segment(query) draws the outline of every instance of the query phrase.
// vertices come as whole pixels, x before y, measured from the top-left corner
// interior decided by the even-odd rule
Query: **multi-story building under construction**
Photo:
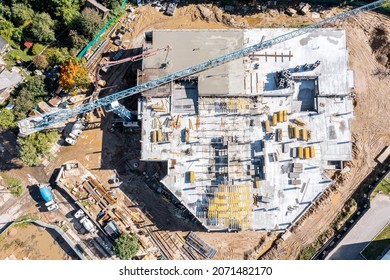
[[[345,31],[333,29],[317,29],[308,34],[300,36],[245,57],[145,92],[139,100],[139,117],[142,121],[142,161],[167,161],[167,175],[161,181],[208,230],[282,230],[291,226],[333,181],[327,176],[327,170],[342,168],[343,162],[351,159],[352,149],[350,121],[353,117],[353,108],[351,94],[353,87],[353,72],[348,69],[348,56]],[[138,74],[138,84],[173,72],[287,32],[289,29],[253,29],[249,30],[162,30],[146,32],[144,49],[170,48],[143,59],[143,70]]]

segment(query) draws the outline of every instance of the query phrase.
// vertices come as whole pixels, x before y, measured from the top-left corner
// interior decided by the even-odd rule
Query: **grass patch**
[[[387,195],[390,195],[390,174],[381,180],[381,181],[375,188],[371,194],[371,199],[374,199],[377,194],[379,193],[383,193]]]
[[[3,173],[2,174],[1,172],[0,177],[3,178],[6,185],[7,190],[11,192],[10,193],[16,196],[20,196],[23,192],[25,188],[20,180],[16,179],[17,178],[10,177]]]
[[[22,216],[18,218],[14,221],[15,223],[24,221],[29,220],[36,220],[38,219],[34,217],[29,215],[25,215],[23,216]]]
[[[317,250],[311,245],[310,245],[306,247],[302,250],[302,251],[299,256],[299,260],[310,260],[315,254]]]
[[[334,232],[330,229],[326,229],[321,235],[320,234],[317,238],[313,243],[307,246],[301,251],[299,256],[298,257],[299,260],[310,260],[315,254],[326,242],[333,233]]]
[[[375,260],[379,257],[381,257],[384,252],[390,245],[390,222],[369,244],[362,252],[362,255],[368,260]]]
[[[28,49],[23,50],[25,51],[19,49],[15,49],[10,51],[5,55],[4,59],[7,64],[7,68],[8,67],[16,65],[16,61],[19,60],[23,62],[23,63],[27,63],[31,61],[32,57],[31,56],[27,54]]]
[[[353,214],[356,211],[357,205],[356,201],[352,198],[346,202],[346,204],[340,214],[339,214],[331,225],[331,227],[333,230],[338,231],[344,224]]]
[[[83,207],[89,207],[89,202],[87,200],[83,200],[82,202],[81,200],[81,203]]]
[[[19,227],[25,227],[30,224],[31,224],[31,221],[28,220],[37,220],[37,218],[27,215],[25,215],[20,217],[14,221],[14,225],[12,226]]]

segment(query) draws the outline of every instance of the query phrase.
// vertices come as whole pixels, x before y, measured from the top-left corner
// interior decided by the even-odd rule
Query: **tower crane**
[[[314,29],[329,26],[337,22],[358,14],[362,12],[372,10],[380,7],[390,2],[390,0],[380,0],[368,4],[345,12],[306,27],[298,29],[262,42],[252,45],[206,61],[156,79],[144,83],[99,99],[93,100],[87,103],[68,109],[62,109],[46,113],[36,117],[31,117],[18,122],[19,130],[21,136],[25,136],[35,132],[40,131],[58,123],[61,123],[74,116],[92,111],[102,106],[105,107],[110,106],[115,108],[120,107],[120,116],[130,115],[130,113],[124,106],[120,105],[118,101],[125,98],[160,86],[165,84],[215,67],[248,55],[254,52],[269,48],[274,45],[291,39],[307,33]]]

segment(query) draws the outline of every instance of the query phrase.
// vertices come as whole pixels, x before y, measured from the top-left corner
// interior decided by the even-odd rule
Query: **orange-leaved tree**
[[[86,89],[91,81],[86,69],[77,58],[72,57],[67,59],[60,68],[59,79],[59,84],[64,90],[68,92],[73,91],[80,89]]]

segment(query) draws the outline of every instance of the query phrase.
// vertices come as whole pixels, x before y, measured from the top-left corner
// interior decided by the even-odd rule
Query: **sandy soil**
[[[61,247],[57,241],[44,229],[31,224],[28,225],[12,226],[6,232],[2,234],[0,242],[0,259],[11,258],[15,258],[19,260],[25,259],[34,260],[64,260],[73,259]]]

